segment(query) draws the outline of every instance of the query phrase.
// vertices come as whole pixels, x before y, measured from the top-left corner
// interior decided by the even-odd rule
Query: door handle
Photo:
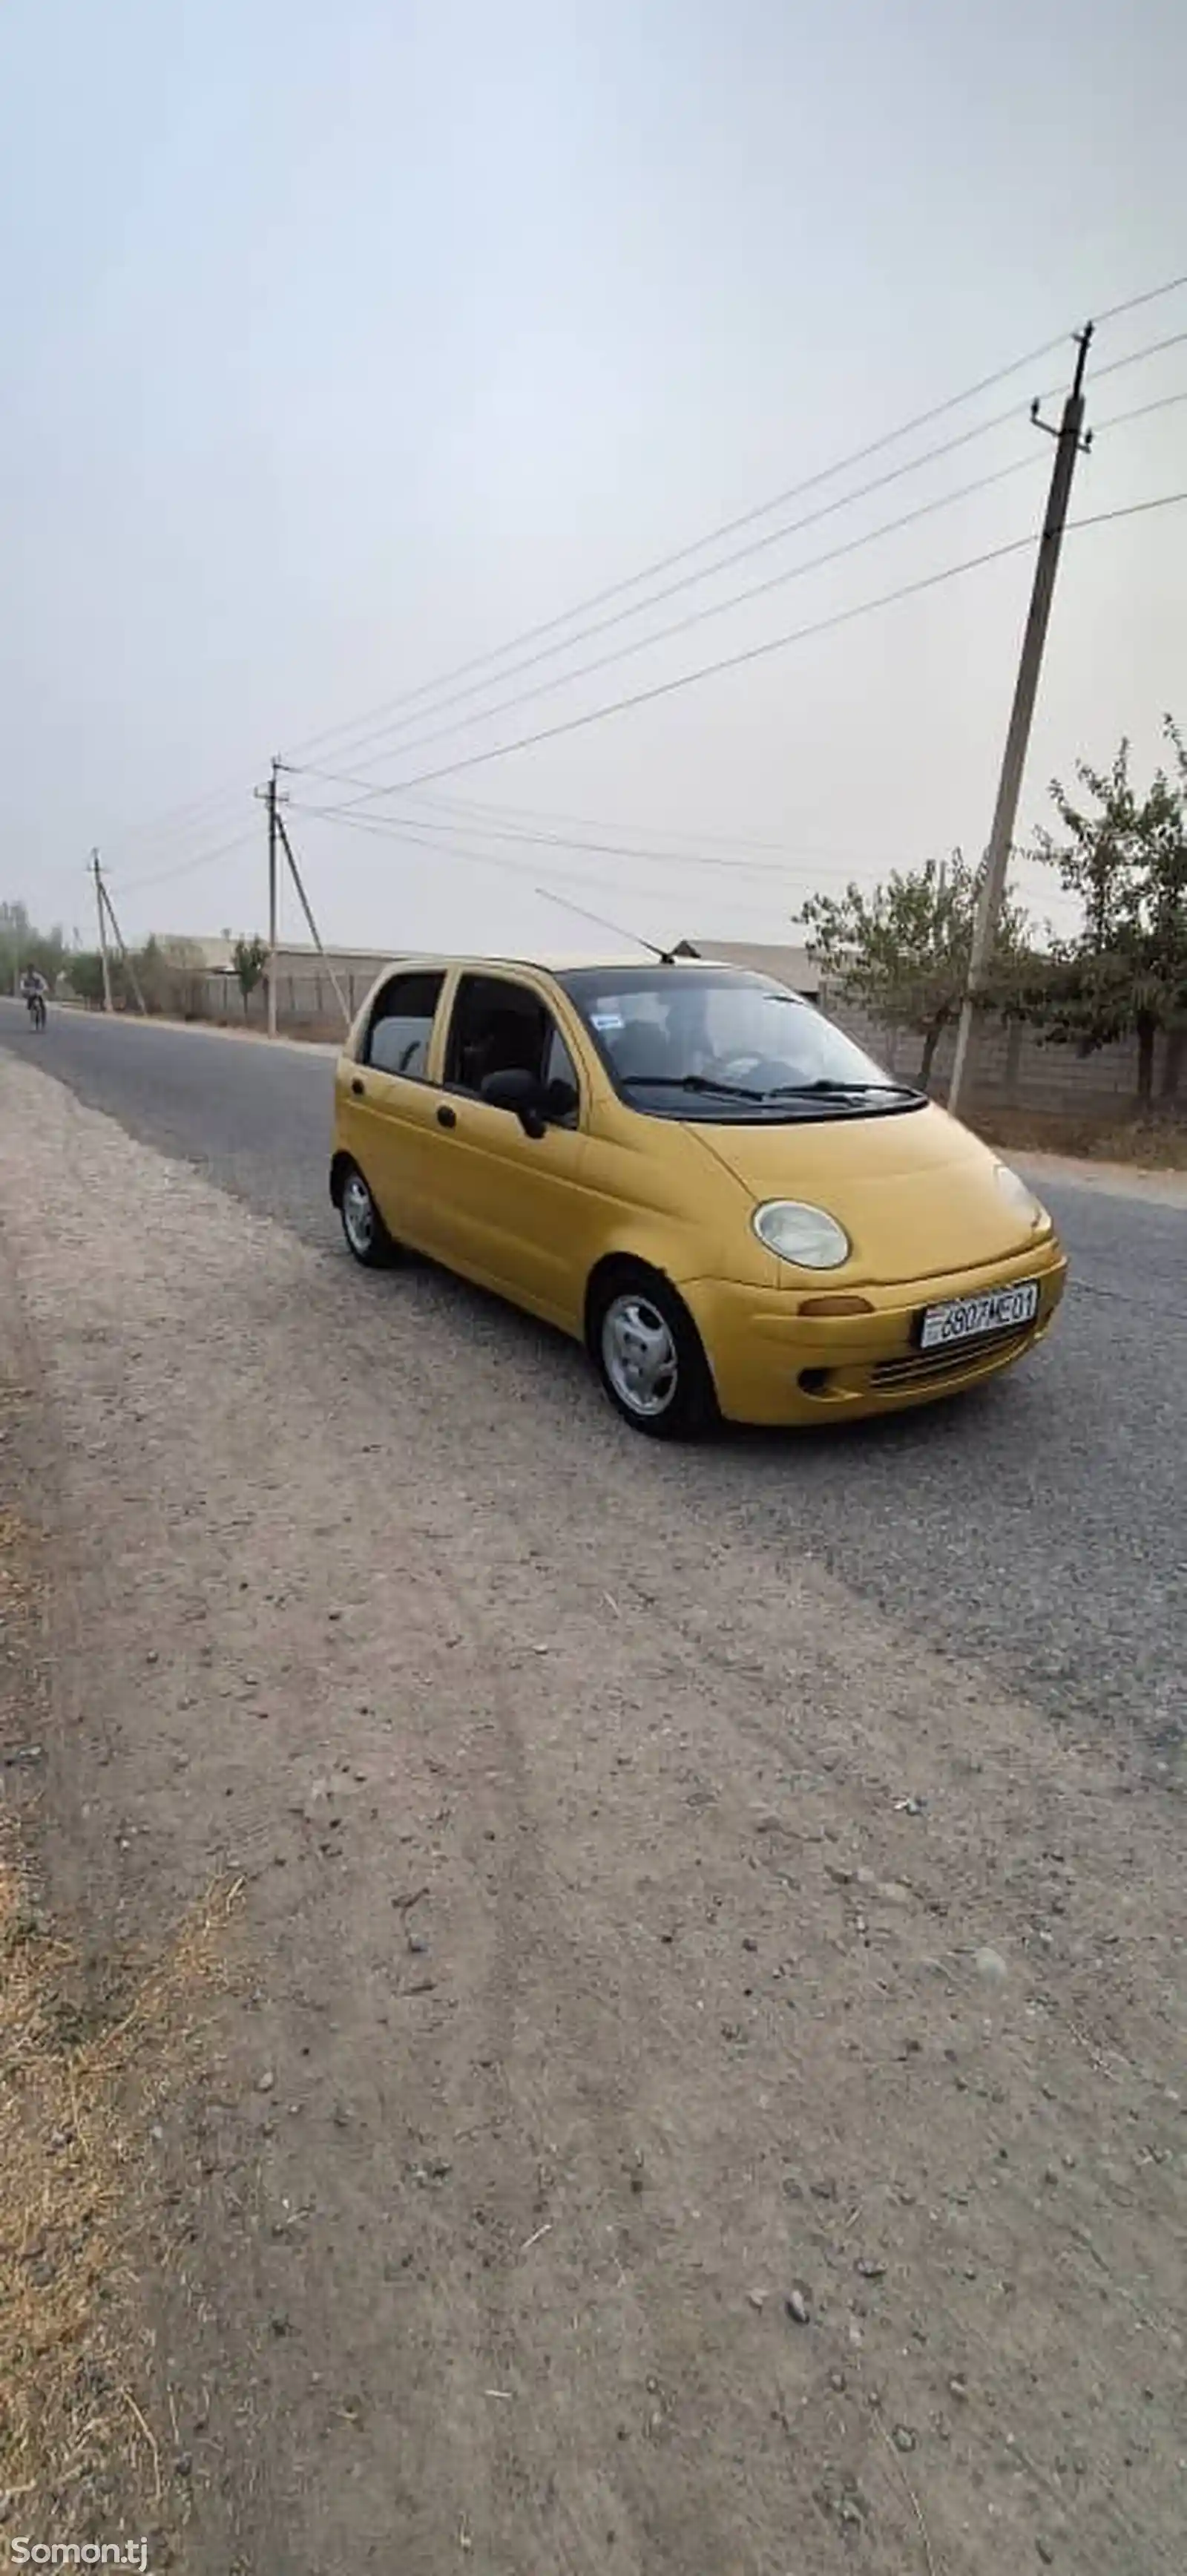
[[[365,1084],[360,1078],[354,1078],[351,1083],[351,1090],[353,1095],[357,1097],[361,1097],[365,1096]]]
[[[443,1129],[456,1129],[457,1121],[456,1113],[452,1107],[447,1104],[441,1104],[436,1111],[437,1122]]]

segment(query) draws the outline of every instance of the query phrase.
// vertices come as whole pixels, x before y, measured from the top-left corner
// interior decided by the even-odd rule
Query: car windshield
[[[846,1035],[805,1000],[766,977],[726,967],[658,967],[571,970],[560,979],[579,1010],[620,1093],[634,1107],[665,1117],[757,1121],[867,1116],[918,1107],[923,1096],[913,1087],[896,1083]]]

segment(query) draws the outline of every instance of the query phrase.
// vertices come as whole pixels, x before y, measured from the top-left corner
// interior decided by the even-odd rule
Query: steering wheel
[[[723,1062],[722,1070],[726,1077],[744,1082],[747,1086],[767,1091],[776,1089],[794,1080],[794,1069],[786,1061],[769,1058],[757,1054],[738,1056]]]

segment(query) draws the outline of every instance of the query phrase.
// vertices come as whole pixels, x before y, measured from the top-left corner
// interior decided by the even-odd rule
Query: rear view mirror
[[[534,1139],[542,1137],[546,1129],[541,1086],[536,1076],[522,1068],[509,1068],[488,1074],[481,1083],[481,1098],[489,1105],[508,1111],[518,1117],[525,1134]]]

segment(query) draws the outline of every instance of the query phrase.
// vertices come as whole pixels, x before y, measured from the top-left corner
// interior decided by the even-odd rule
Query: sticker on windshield
[[[626,1025],[622,1012],[602,1010],[590,1012],[590,1023],[594,1030],[603,1033],[619,1031]]]

